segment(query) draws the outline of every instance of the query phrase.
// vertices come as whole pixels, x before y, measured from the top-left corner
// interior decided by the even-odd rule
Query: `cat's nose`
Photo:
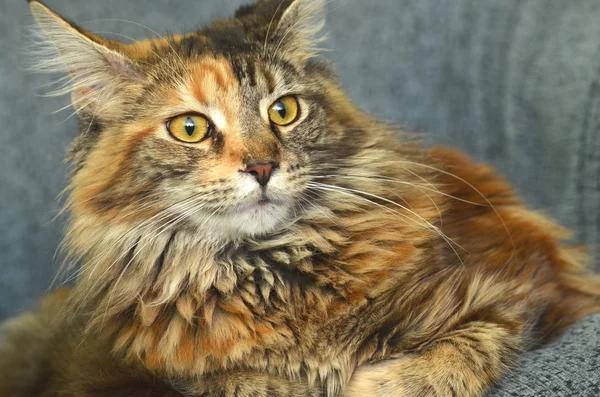
[[[274,162],[256,161],[251,162],[247,163],[246,168],[242,172],[248,173],[254,176],[258,183],[262,186],[266,186],[270,179],[272,173],[274,169],[278,168],[278,164]]]

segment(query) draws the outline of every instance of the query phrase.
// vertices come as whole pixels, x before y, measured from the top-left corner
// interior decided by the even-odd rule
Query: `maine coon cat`
[[[68,73],[55,94],[70,94],[82,129],[70,149],[69,229],[64,241],[70,263],[78,264],[76,285],[47,296],[38,310],[4,324],[0,358],[0,396],[86,397],[249,396],[481,396],[510,369],[523,351],[539,345],[585,315],[600,311],[600,279],[585,269],[583,254],[559,242],[569,234],[542,216],[526,209],[508,184],[491,169],[447,148],[427,149],[383,123],[373,120],[351,104],[318,52],[324,0],[263,0],[240,9],[234,18],[188,34],[124,44],[86,32],[37,1],[29,2],[42,34],[40,71]]]

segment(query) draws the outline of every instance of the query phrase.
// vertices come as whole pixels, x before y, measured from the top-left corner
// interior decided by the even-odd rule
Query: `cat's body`
[[[538,345],[587,314],[600,311],[600,280],[586,271],[577,250],[560,245],[567,233],[541,216],[526,210],[508,185],[489,168],[445,148],[424,150],[384,125],[366,117],[347,100],[327,67],[312,59],[311,38],[319,24],[317,0],[262,1],[239,11],[239,19],[215,23],[210,29],[172,39],[124,46],[75,29],[36,1],[31,5],[44,33],[59,50],[74,81],[71,91],[82,122],[82,133],[72,148],[71,219],[67,250],[84,263],[75,289],[49,297],[42,310],[7,323],[0,361],[0,395],[49,397],[152,396],[479,396],[508,371],[522,351]],[[194,130],[207,119],[205,135],[194,141]]]

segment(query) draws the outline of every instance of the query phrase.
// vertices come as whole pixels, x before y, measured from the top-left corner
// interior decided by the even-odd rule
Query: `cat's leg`
[[[325,397],[325,394],[309,387],[307,382],[295,381],[286,378],[260,373],[249,373],[243,372],[215,374],[204,378],[193,380],[189,379],[167,382],[154,378],[146,373],[137,373],[118,368],[111,371],[104,371],[102,377],[94,376],[90,373],[79,374],[79,378],[61,386],[55,390],[70,396],[71,391],[76,390],[74,397]],[[56,396],[52,393],[47,396]]]
[[[463,325],[437,338],[422,350],[394,359],[358,368],[343,396],[348,397],[469,397],[481,396],[509,370],[522,346],[521,331],[509,325],[474,321]]]
[[[48,365],[46,361],[49,335],[44,324],[37,313],[27,313],[3,323],[0,329],[0,396],[21,397],[31,397],[38,396],[43,384]]]
[[[93,390],[79,390],[71,396],[76,397],[189,397],[174,390],[162,390],[155,387],[148,387],[136,385],[132,386],[124,386],[118,389],[107,389],[103,388],[99,390],[91,389]],[[56,394],[48,394],[47,397],[54,397]],[[46,397],[46,395],[41,396]]]
[[[35,397],[41,395],[48,376],[50,363],[48,359],[50,346],[54,331],[51,325],[54,318],[60,310],[64,301],[68,296],[71,290],[65,288],[54,292],[42,300],[39,310],[23,314],[0,325],[0,397]]]
[[[218,396],[237,397],[324,397],[327,395],[322,388],[317,386],[311,387],[307,381],[299,380],[293,380],[279,376],[255,372],[236,372],[232,373],[227,373],[217,374],[198,381],[193,387],[186,387],[186,391],[185,395],[192,397],[214,397]]]

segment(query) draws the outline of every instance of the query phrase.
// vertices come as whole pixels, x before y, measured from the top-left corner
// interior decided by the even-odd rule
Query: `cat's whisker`
[[[106,31],[98,31],[94,30],[89,32],[100,35],[107,35],[116,36],[122,38],[124,38],[130,40],[131,43],[133,43],[137,40],[130,36],[114,32]]]
[[[438,228],[429,222],[417,213],[402,205],[392,200],[370,193],[361,190],[338,186],[320,183],[316,182],[309,183],[311,184],[315,184],[331,188],[337,188],[352,192],[358,194],[363,194],[370,197],[383,201],[387,203],[398,207],[408,212],[416,217],[429,226],[433,230],[437,230]]]
[[[160,197],[149,201],[131,211],[125,215],[120,217],[125,218],[129,215],[137,211],[142,210],[162,202],[161,198]],[[71,209],[73,203],[69,200],[62,208],[59,212],[51,221],[52,222],[56,220],[59,217],[65,214],[65,212]],[[158,196],[159,193],[150,193],[147,195],[145,195],[141,198],[135,201],[128,204],[130,206],[148,200],[154,196]],[[104,193],[99,193],[87,199],[78,202],[79,205],[89,202],[97,198]],[[64,249],[63,245],[64,239],[55,252],[54,259],[55,259],[59,252]],[[61,274],[63,266],[62,265],[57,274],[57,276]],[[68,190],[71,188],[68,186],[63,190]]]
[[[502,224],[510,240],[514,250],[516,251],[516,246],[513,238],[511,233],[499,212],[496,208],[486,196],[478,189],[472,184],[467,181],[463,178],[448,171],[440,169],[436,167],[429,165],[411,161],[405,160],[398,160],[398,161],[409,164],[422,167],[438,172],[456,179],[460,181],[466,185],[474,191],[481,197],[482,197],[494,212]]]
[[[438,220],[440,224],[440,230],[443,230],[442,227],[443,222],[442,217],[442,212],[437,204],[429,194],[425,192],[418,186],[411,186],[418,190],[428,198],[432,205],[436,210],[438,214]],[[388,193],[393,195],[400,200],[406,204],[411,211],[415,211],[415,208],[403,197],[394,189],[386,188],[386,190]]]
[[[123,216],[121,216],[121,218],[125,218],[131,214],[137,211],[150,207],[150,206],[162,203],[162,201],[160,197],[157,198],[152,200],[151,200],[139,207],[127,213]],[[134,202],[128,205],[132,205],[148,199],[150,197],[146,196],[139,199]],[[143,225],[146,222],[150,222],[155,218],[153,217],[151,218],[146,220],[142,222],[139,226]],[[81,203],[91,200],[93,200],[95,197],[90,198],[90,199],[82,201]],[[155,214],[155,217],[160,215],[160,211],[159,210],[159,213]],[[123,236],[123,239],[127,237],[128,236]],[[117,241],[118,244],[121,241]]]
[[[139,240],[131,249],[134,253],[131,258],[121,271],[114,284],[109,295],[106,305],[105,313],[105,317],[103,319],[103,323],[106,316],[106,312],[110,306],[114,293],[116,290],[120,281],[131,265],[140,254],[145,247],[152,243],[161,235],[172,226],[176,225],[183,219],[202,209],[202,206],[196,206],[190,205],[190,208],[181,214],[180,216],[169,222],[156,232],[156,234],[152,237],[145,244],[138,248]]]
[[[136,226],[119,238],[114,244],[116,246],[120,245],[125,240],[129,237],[135,234],[142,236],[144,234],[144,230],[155,224],[165,219],[171,215],[168,211],[172,210],[180,206],[184,208],[193,205],[195,201],[200,199],[195,195],[191,197],[165,209]],[[126,255],[130,250],[126,250],[110,265],[98,279],[102,279],[112,266]],[[103,258],[97,258],[91,273],[86,276],[90,280],[95,270]],[[92,265],[91,262],[88,267]]]
[[[443,219],[442,212],[435,200],[427,193],[427,189],[428,190],[438,193],[442,193],[437,189],[429,187],[425,187],[420,184],[412,182],[407,182],[396,178],[380,177],[387,181],[395,182],[396,183],[405,184],[418,190],[427,197],[431,204],[435,207],[438,214],[438,218],[440,223],[440,228],[443,229]],[[399,194],[391,190],[387,190],[390,192],[396,196],[396,197],[401,198]],[[425,181],[427,186],[434,186],[428,180],[427,182],[424,178],[420,178]],[[353,177],[358,177],[356,176],[350,176]],[[358,176],[359,178],[362,176]]]
[[[307,199],[306,198],[302,196],[298,198],[299,202],[298,201],[299,206],[303,202],[314,208],[324,215],[324,217],[328,219],[334,224],[338,226],[339,226],[339,224],[332,215],[328,214],[319,206],[311,202]],[[306,210],[302,205],[303,211],[307,212],[306,211]]]
[[[172,211],[177,209],[180,207],[184,207],[188,205],[188,200],[190,201],[196,197],[200,196],[200,194],[195,194],[190,197],[182,201],[171,206],[169,206],[161,210],[151,217],[146,219],[136,226],[131,232],[133,232],[137,229],[142,229],[148,225],[152,224],[155,222],[159,222],[163,219],[169,215],[168,211]],[[152,203],[147,203],[152,205],[163,201],[160,198]],[[125,235],[124,238],[117,241],[116,244],[119,244],[128,235]],[[127,215],[135,211],[135,210],[125,214]],[[140,208],[138,209],[144,209]]]
[[[133,249],[137,247],[141,238],[145,233],[137,228],[138,236],[135,240],[134,244],[129,247],[116,259],[107,267],[103,273],[98,279],[102,279],[113,267],[120,260],[126,255],[128,255]],[[117,282],[125,272],[129,265],[135,259],[136,253],[127,264],[119,276]],[[102,258],[100,257],[96,262],[93,271],[94,271],[101,262]],[[82,301],[82,304],[87,302],[90,293],[88,292]],[[90,291],[94,290],[96,285],[98,281],[95,282]],[[154,241],[155,237],[149,241],[146,245]],[[168,223],[162,230],[166,230],[169,225]],[[138,253],[145,247],[143,246],[139,248]],[[113,290],[114,291],[116,286],[112,286],[111,295]],[[105,309],[108,309],[108,303]]]
[[[394,183],[415,187],[415,188],[425,190],[459,201],[472,205],[477,206],[489,206],[488,204],[484,204],[475,202],[451,195],[433,187],[427,187],[430,186],[436,186],[430,183],[424,184],[420,184],[412,182],[405,181],[390,177],[385,176],[367,175],[358,175],[346,174],[342,175],[338,174],[329,174],[325,175],[317,175],[312,178],[326,179],[337,178],[350,179],[354,178],[363,179],[373,179],[387,181]]]
[[[164,193],[184,193],[184,190],[180,188],[163,188],[159,191],[148,193],[143,193],[141,198],[133,202],[127,204],[128,207],[132,207],[132,210],[124,214],[120,214],[120,219],[124,220],[129,216],[135,213],[161,203],[165,203]],[[190,196],[184,199],[185,200],[203,195],[206,192],[202,191],[197,191]],[[136,204],[154,197],[156,198],[145,203],[140,206],[136,206]],[[198,188],[203,187],[200,185],[195,187]],[[125,209],[126,207],[122,208]]]
[[[350,192],[344,191],[340,189],[324,187],[320,186],[311,186],[312,189],[320,190],[325,192],[329,192],[341,194],[345,196],[357,199],[364,203],[378,207],[387,212],[393,215],[400,220],[401,220],[407,225],[412,225],[423,226],[420,223],[404,214],[403,214],[398,211],[360,196]],[[363,212],[368,213],[367,209],[361,208]]]
[[[337,186],[324,184],[317,184],[309,183],[308,187],[314,189],[322,190],[322,191],[338,193],[342,194],[346,196],[358,199],[362,202],[377,206],[383,209],[388,212],[395,214],[405,221],[411,221],[410,222],[414,225],[423,226],[418,221],[398,211],[375,202],[345,189]],[[408,222],[405,224],[409,224]]]
[[[396,197],[407,205],[411,212],[414,212],[414,208],[412,206],[406,199],[401,196],[395,191],[390,189],[386,189],[389,194],[391,194]],[[440,211],[438,206],[437,205],[429,195],[427,195],[435,208],[436,208],[439,215],[439,219],[441,219],[441,211]],[[346,177],[339,175],[335,176],[338,177],[347,179],[351,179],[351,177],[344,178]],[[330,177],[334,175],[332,175],[328,175],[325,177]],[[417,188],[419,187],[415,186],[413,187]]]
[[[263,52],[263,57],[265,57],[267,52],[267,46],[269,34],[276,15],[279,10],[284,3],[284,0],[281,0],[278,6],[274,12],[270,21],[268,27],[265,37]]]
[[[437,227],[425,219],[415,212],[393,201],[386,198],[356,189],[344,188],[337,186],[312,182],[308,185],[316,184],[328,188],[339,189],[352,192],[358,194],[363,194],[377,199],[398,207],[410,213],[418,218],[432,231],[438,234],[441,238],[445,240],[446,242],[454,252],[461,263],[464,266],[463,260],[462,259],[454,247],[455,246],[466,252],[466,250],[460,245],[451,239]],[[367,201],[384,208],[389,208],[367,199]],[[417,220],[395,211],[401,215],[413,221]]]
[[[208,223],[209,220],[219,212],[217,211],[219,211],[225,207],[225,205],[223,202],[216,207],[208,217],[204,219],[204,223]]]

